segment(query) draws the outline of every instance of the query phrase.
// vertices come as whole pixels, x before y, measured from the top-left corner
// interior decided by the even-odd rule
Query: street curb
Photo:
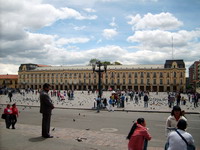
[[[124,109],[115,109],[114,111],[130,112],[134,112],[149,113],[171,113],[171,111],[165,111],[151,110],[132,110],[126,109],[128,110]],[[55,107],[55,109],[64,109],[79,110],[97,110],[93,108],[76,108],[78,107],[73,108],[59,107]],[[39,106],[34,106],[26,105],[22,105],[18,104],[18,106],[25,107],[41,107]],[[200,112],[187,112],[186,110],[185,114],[200,114]],[[103,109],[100,111],[108,111],[104,109]],[[3,105],[8,105],[6,104],[0,104]]]

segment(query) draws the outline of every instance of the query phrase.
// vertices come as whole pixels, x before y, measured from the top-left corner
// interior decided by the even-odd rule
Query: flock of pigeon
[[[150,92],[148,96],[149,96],[149,98],[148,107],[144,107],[143,95],[141,98],[137,104],[136,104],[134,99],[131,101],[127,93],[126,96],[128,100],[129,101],[125,102],[125,107],[123,108],[119,108],[116,106],[113,108],[116,110],[120,110],[122,109],[127,111],[130,110],[134,110],[163,111],[169,111],[173,108],[169,108],[168,103],[168,94],[165,92],[160,93]],[[64,96],[64,99],[59,98],[56,96],[50,96],[55,107],[64,108],[76,108],[87,109],[91,109],[96,107],[96,102],[95,100],[98,94],[99,93],[89,93],[86,91],[74,91],[74,96],[72,99],[68,99],[68,97]],[[36,93],[28,92],[30,93],[21,94],[17,93],[13,94],[12,101],[11,103],[7,95],[0,95],[0,101],[1,107],[6,107],[2,105],[4,105],[9,103],[11,104],[16,103],[19,106],[25,106],[21,109],[23,110],[27,108],[31,109],[32,106],[38,106],[40,105],[39,94],[34,94]],[[186,105],[181,105],[181,108],[186,111],[198,111],[199,113],[200,107],[196,108],[194,108],[193,103],[191,103],[187,100]],[[111,94],[112,96],[113,91],[104,91],[102,97],[107,99],[108,101]],[[187,95],[185,94],[181,94],[182,97],[183,95],[185,99],[188,99]],[[63,96],[65,91],[61,91],[61,95],[63,92]]]

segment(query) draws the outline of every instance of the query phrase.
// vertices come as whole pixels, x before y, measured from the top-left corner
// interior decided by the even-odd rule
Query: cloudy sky
[[[50,65],[87,65],[92,58],[96,58],[105,61],[113,62],[117,61],[123,64],[164,64],[166,59],[184,59],[187,68],[196,60],[200,60],[200,1],[198,0],[0,0],[0,74],[17,74],[18,69],[20,64],[25,63],[32,63]],[[172,42],[173,44],[173,56],[172,53]]]

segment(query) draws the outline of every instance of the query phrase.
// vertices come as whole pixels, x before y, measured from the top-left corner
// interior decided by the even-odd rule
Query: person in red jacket
[[[128,150],[146,150],[147,148],[147,141],[150,140],[151,140],[151,136],[148,132],[146,127],[146,123],[144,119],[145,118],[138,118],[137,121],[137,123],[134,123],[130,131],[128,137],[127,135],[127,139],[129,139],[128,148]]]
[[[7,106],[4,110],[4,114],[6,114],[5,122],[7,130],[8,128],[9,130],[11,123],[11,119],[12,109],[10,108],[10,104],[7,104]]]
[[[19,113],[15,103],[13,104],[11,110],[12,108],[12,112],[11,119],[12,129],[15,129],[15,125],[17,121],[17,117],[19,116]]]

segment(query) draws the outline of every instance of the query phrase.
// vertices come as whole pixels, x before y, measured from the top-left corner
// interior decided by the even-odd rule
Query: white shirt
[[[169,146],[168,150],[187,150],[187,144],[185,142],[176,131],[172,131],[171,133],[170,131],[167,141],[169,142]],[[177,131],[185,138],[188,143],[189,144],[190,144],[194,145],[194,141],[193,137],[189,133],[179,129]]]
[[[167,119],[166,124],[166,137],[171,130],[167,129],[168,128],[176,128],[177,126],[178,121],[181,119],[185,120],[187,123],[187,119],[183,116],[180,117],[179,120],[175,120],[177,119],[175,117],[170,115]]]

